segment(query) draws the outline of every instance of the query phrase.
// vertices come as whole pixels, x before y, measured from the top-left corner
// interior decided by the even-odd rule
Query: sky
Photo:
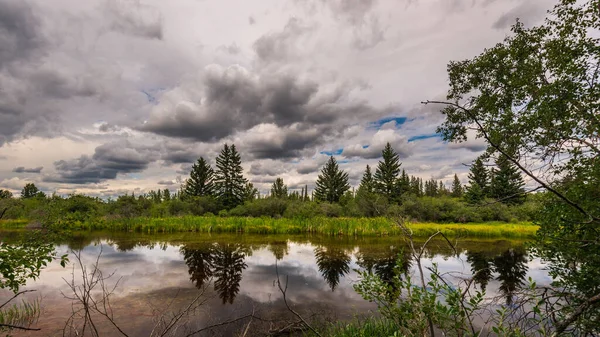
[[[202,156],[212,163],[225,143],[235,144],[241,154],[245,175],[264,194],[276,178],[281,176],[290,189],[312,188],[322,165],[332,154],[349,174],[351,185],[357,187],[366,165],[376,166],[383,147],[388,141],[399,154],[406,173],[428,179],[439,179],[449,183],[455,173],[467,183],[468,165],[486,148],[483,140],[472,137],[465,143],[447,144],[434,131],[444,119],[437,106],[420,104],[425,100],[443,99],[448,89],[447,62],[471,58],[504,39],[517,17],[528,26],[539,24],[556,1],[550,0],[218,0],[0,0],[0,187],[18,195],[24,185],[31,182],[47,193],[82,193],[107,198],[133,191],[137,194],[160,188],[175,191],[188,175],[192,163]]]

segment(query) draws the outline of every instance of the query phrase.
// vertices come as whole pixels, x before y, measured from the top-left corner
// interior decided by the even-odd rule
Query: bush
[[[318,204],[314,202],[289,201],[285,212],[284,213],[284,217],[289,218],[298,218],[305,219],[312,218],[320,214],[320,210]]]

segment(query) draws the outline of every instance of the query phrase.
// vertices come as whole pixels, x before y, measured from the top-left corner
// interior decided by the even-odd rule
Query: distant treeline
[[[307,185],[299,191],[289,191],[282,178],[275,178],[269,194],[261,196],[253,185],[244,177],[240,156],[235,146],[226,144],[217,159],[215,170],[202,156],[193,166],[189,176],[178,191],[174,193],[168,189],[151,191],[141,195],[127,194],[108,200],[81,195],[72,195],[65,198],[55,195],[48,197],[33,184],[28,184],[23,188],[20,198],[13,198],[9,191],[0,190],[0,218],[53,219],[64,221],[85,221],[91,218],[102,217],[130,218],[135,217],[160,217],[196,215],[308,218],[321,216],[332,217],[358,217],[399,216],[415,221],[447,222],[524,221],[530,220],[538,209],[535,194],[525,198],[523,179],[516,168],[507,160],[501,157],[497,159],[493,168],[488,170],[482,159],[477,159],[471,168],[468,185],[463,187],[456,174],[449,190],[440,180],[426,180],[408,175],[401,167],[399,156],[388,143],[382,152],[382,158],[374,172],[367,165],[358,189],[351,189],[348,180],[348,174],[340,169],[334,157],[330,158],[321,170],[314,191],[309,192]]]

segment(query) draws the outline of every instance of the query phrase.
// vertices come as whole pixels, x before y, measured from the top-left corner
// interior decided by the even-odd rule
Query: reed
[[[164,233],[187,232],[214,233],[282,234],[318,234],[332,236],[394,236],[403,234],[401,229],[393,220],[386,218],[321,218],[303,219],[275,218],[263,217],[259,218],[245,217],[208,217],[186,216],[184,217],[154,218],[101,218],[78,224],[70,229],[123,231],[149,233]],[[445,224],[435,223],[414,223],[408,224],[415,237],[426,237],[438,231],[452,237],[482,237],[528,238],[535,235],[538,226],[526,222],[514,223],[488,222],[490,223]]]

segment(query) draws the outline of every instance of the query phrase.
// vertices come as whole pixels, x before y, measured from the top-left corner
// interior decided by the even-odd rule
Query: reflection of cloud
[[[91,266],[102,249],[100,265],[104,273],[116,272],[109,282],[109,286],[122,277],[122,282],[116,292],[115,305],[123,310],[125,317],[133,313],[139,314],[128,325],[134,330],[142,329],[151,311],[147,303],[160,306],[177,294],[177,305],[182,305],[198,294],[198,290],[191,281],[179,244],[184,242],[191,247],[200,242],[212,243],[223,239],[202,236],[192,237],[188,235],[177,238],[178,242],[156,244],[156,240],[135,235],[127,236],[123,235],[110,238],[110,246],[106,240],[96,239],[81,252],[85,266]],[[364,241],[315,239],[315,244],[291,242],[282,237],[278,242],[287,242],[287,251],[277,263],[277,270],[282,281],[288,279],[287,299],[294,307],[306,312],[320,308],[334,311],[338,317],[351,319],[355,313],[362,313],[376,309],[374,305],[365,301],[353,290],[353,285],[359,277],[354,269],[361,267],[357,264],[357,254],[362,250],[375,258],[389,255],[391,245],[396,245],[393,240]],[[244,259],[247,268],[243,270],[238,294],[232,304],[224,305],[210,283],[206,294],[209,316],[201,314],[194,324],[204,324],[210,320],[231,317],[260,308],[272,313],[285,312],[281,294],[274,283],[277,273],[275,267],[276,258],[265,244],[254,244],[238,243],[243,250],[249,252]],[[435,242],[431,245],[430,257],[422,262],[425,268],[437,264],[440,273],[454,272],[452,282],[458,282],[461,277],[470,277],[471,268],[464,251],[478,249],[503,251],[511,247],[514,243],[498,240],[485,242],[464,240],[461,244],[462,253],[458,257],[452,256],[451,250],[440,250]],[[43,271],[40,279],[28,283],[26,289],[37,289],[44,298],[44,304],[49,308],[67,308],[69,304],[58,291],[69,291],[63,279],[71,280],[72,267],[62,268],[54,261]],[[350,257],[348,273],[341,275],[334,291],[322,276],[315,255],[315,247],[325,247],[330,253],[341,252]],[[534,260],[527,263],[528,273],[538,284],[546,285],[551,281],[540,260]],[[42,317],[40,324],[55,326],[62,324],[62,310],[51,310],[52,315]],[[498,290],[501,285],[494,274],[487,287],[487,296],[501,295]],[[409,272],[416,275],[416,265],[412,264]],[[60,254],[68,249],[60,245],[57,250]],[[75,268],[76,281],[79,276],[79,270]],[[131,249],[122,251],[123,246]],[[71,257],[71,267],[75,263]]]

